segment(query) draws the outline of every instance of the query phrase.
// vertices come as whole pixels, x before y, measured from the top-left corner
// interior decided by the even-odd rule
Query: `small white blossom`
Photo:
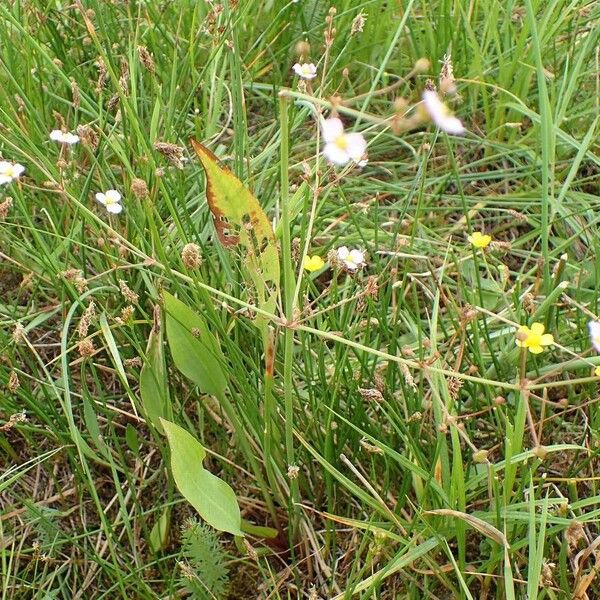
[[[50,134],[50,139],[57,142],[64,144],[71,145],[78,143],[80,139],[78,135],[68,132],[64,132],[61,130],[53,130]]]
[[[312,63],[302,63],[304,64],[295,63],[292,68],[296,75],[303,79],[310,80],[314,79],[317,75],[317,67]]]
[[[600,321],[590,321],[588,325],[591,342],[597,352],[600,352]]]
[[[14,180],[18,179],[21,174],[25,171],[25,167],[18,163],[13,163],[6,161],[0,161],[0,185],[8,184]]]
[[[364,253],[357,249],[349,250],[345,245],[337,249],[337,257],[347,270],[351,271],[355,271],[366,264]]]
[[[100,203],[105,206],[106,210],[110,213],[115,214],[119,214],[123,208],[121,204],[121,194],[116,190],[112,189],[107,191],[104,193],[96,193],[96,200]]]
[[[451,113],[450,109],[446,105],[439,97],[436,91],[432,90],[425,90],[422,97],[425,109],[433,122],[442,130],[450,134],[460,135],[464,133],[465,129],[461,121]]]
[[[345,133],[343,125],[339,118],[334,117],[324,120],[322,124],[323,137],[325,142],[325,146],[323,152],[328,160],[333,163],[339,165],[344,165],[352,160],[360,164],[365,158],[367,144],[361,133]]]

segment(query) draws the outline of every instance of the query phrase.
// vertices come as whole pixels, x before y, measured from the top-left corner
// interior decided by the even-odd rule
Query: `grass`
[[[600,492],[597,488],[600,418],[595,356],[586,327],[598,312],[598,224],[599,4],[585,0],[336,2],[334,14],[326,2],[130,2],[13,0],[0,3],[0,153],[27,166],[19,181],[0,187],[0,203],[11,197],[0,219],[0,540],[2,598],[390,598],[600,598],[596,570]],[[189,519],[197,517],[172,483],[165,440],[149,425],[140,396],[140,368],[149,360],[147,344],[163,290],[172,293],[203,316],[223,351],[227,393],[218,398],[205,394],[179,373],[165,348],[172,419],[199,439],[210,454],[204,465],[234,488],[244,519],[256,527],[278,528],[277,538],[258,528],[242,542]],[[256,325],[256,297],[238,256],[218,243],[206,199],[204,174],[188,145],[190,136],[208,146],[253,192],[276,229],[283,277],[275,311],[266,311],[276,349],[272,379],[266,374],[263,339]],[[453,138],[428,125],[396,135],[387,125],[397,96],[416,103],[428,78],[437,79],[444,55],[451,54],[460,100],[451,104],[469,132]],[[339,108],[347,127],[363,132],[369,143],[369,163],[363,168],[333,169],[320,154],[316,114],[327,115],[335,94],[347,101]],[[314,275],[301,272],[303,254],[326,254],[341,245],[367,250],[368,266],[353,277],[330,268]],[[516,326],[541,321],[557,342],[535,357],[515,347]],[[303,91],[291,71],[300,41],[307,40],[320,75]],[[93,196],[111,187],[123,193],[123,214],[109,217]],[[48,140],[50,130],[63,127],[82,134],[82,143],[66,148]],[[180,256],[187,243],[199,245],[203,265],[190,270]],[[470,247],[466,234],[486,230],[495,242],[483,252]],[[380,94],[409,74],[420,57],[431,66]],[[156,141],[185,148],[178,168],[177,149],[155,150]],[[352,33],[353,21],[364,12],[364,31]],[[324,31],[334,38],[325,49]]]

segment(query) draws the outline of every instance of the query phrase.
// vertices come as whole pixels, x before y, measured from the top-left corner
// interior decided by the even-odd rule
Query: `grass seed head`
[[[200,267],[202,263],[202,258],[199,246],[194,243],[189,243],[184,246],[182,251],[181,256],[182,261],[187,269],[194,270]]]
[[[122,295],[128,303],[133,304],[137,304],[139,299],[138,294],[133,291],[124,280],[119,280],[119,284],[120,290]]]
[[[17,374],[15,371],[11,371],[8,381],[7,386],[9,392],[13,393],[17,392],[16,391],[20,386],[20,382]]]
[[[148,197],[149,193],[148,187],[145,181],[138,178],[134,178],[131,183],[131,190],[134,196],[139,200],[141,200]]]
[[[11,197],[7,197],[4,201],[0,203],[0,219],[5,220],[13,204],[13,200]]]
[[[140,62],[149,72],[154,73],[156,69],[153,57],[145,46],[138,46],[137,50]]]

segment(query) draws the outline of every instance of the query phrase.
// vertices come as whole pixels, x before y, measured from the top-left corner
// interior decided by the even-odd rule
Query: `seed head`
[[[188,269],[193,270],[199,268],[202,263],[202,259],[199,246],[194,243],[189,243],[184,246],[182,251],[181,258],[183,263]]]
[[[137,51],[138,49],[138,55],[141,63],[149,72],[154,73],[155,71],[155,65],[154,60],[152,56],[149,52],[146,47],[142,46],[138,46]]]
[[[138,178],[134,178],[131,183],[131,188],[132,192],[136,198],[140,200],[146,198],[149,194],[148,187],[145,181]]]
[[[78,343],[78,351],[81,357],[85,358],[89,358],[94,354],[95,350],[94,344],[90,338],[85,338]]]
[[[154,149],[165,157],[170,162],[179,169],[183,169],[184,155],[184,148],[171,143],[158,141],[154,143]]]
[[[119,285],[121,293],[127,302],[131,304],[137,304],[139,299],[138,294],[131,290],[127,284],[124,280],[119,280]]]
[[[7,386],[9,391],[12,393],[16,392],[16,391],[20,386],[20,382],[17,374],[15,371],[11,371],[8,381]]]
[[[0,219],[4,220],[7,216],[13,204],[13,200],[11,197],[7,197],[4,201],[0,203]]]
[[[296,43],[295,50],[299,58],[307,58],[310,54],[310,44],[306,41],[303,40]]]

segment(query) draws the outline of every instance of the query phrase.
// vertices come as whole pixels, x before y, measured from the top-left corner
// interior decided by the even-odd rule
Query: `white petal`
[[[600,322],[596,321],[590,321],[588,325],[589,330],[589,334],[591,339],[592,344],[596,350],[596,351],[600,352]]]
[[[7,175],[1,174],[0,175],[0,185],[4,185],[11,182],[12,181],[12,177]]]
[[[458,135],[464,133],[464,127],[459,119],[455,117],[451,114],[449,109],[441,100],[436,92],[432,90],[424,90],[422,98],[426,109],[431,119],[439,128],[448,133]]]
[[[303,70],[303,65],[302,65],[298,63],[294,64],[292,68],[295,74],[300,77],[304,77],[305,75],[304,71]]]
[[[0,173],[5,174],[3,173],[10,172],[12,169],[12,165],[10,162],[6,161],[0,161]]]
[[[347,269],[354,271],[358,269],[358,265],[352,261],[350,260],[345,260],[344,262]]]
[[[444,119],[444,121],[437,124],[441,129],[450,134],[459,135],[463,134],[466,131],[461,121],[457,117],[449,116]]]
[[[365,263],[363,252],[360,251],[356,249],[355,249],[351,251],[350,252],[349,257],[355,264],[359,266]]]
[[[346,152],[356,162],[360,161],[365,153],[367,146],[366,142],[362,134],[358,133],[350,133],[345,136],[347,144]]]
[[[71,133],[67,133],[66,135],[65,133],[64,140],[63,138],[64,143],[71,145],[78,143],[80,138],[76,135]]]
[[[13,174],[15,178],[20,176],[25,170],[24,166],[18,163],[16,163],[13,168]]]
[[[50,134],[50,139],[54,141],[62,141],[64,133],[60,130],[52,130]]]
[[[325,145],[323,152],[327,159],[331,162],[338,165],[345,165],[350,159],[349,154],[344,150],[340,148],[334,142],[330,142]]]
[[[348,257],[350,253],[347,247],[345,246],[341,246],[343,247],[338,248],[337,253],[338,257],[340,260],[344,260]]]
[[[122,197],[120,193],[117,190],[111,189],[105,193],[105,197],[107,201],[108,202],[112,203],[116,203],[120,202]]]
[[[115,204],[107,204],[106,206],[106,210],[110,213],[114,214],[118,214],[121,213],[123,208],[121,204],[117,203],[113,203]]]
[[[107,203],[107,199],[105,194],[103,193],[96,193],[96,195],[95,196],[97,201],[104,205]]]
[[[339,118],[334,117],[324,120],[322,123],[322,133],[324,141],[328,143],[334,141],[343,134],[344,130],[343,123]]]

